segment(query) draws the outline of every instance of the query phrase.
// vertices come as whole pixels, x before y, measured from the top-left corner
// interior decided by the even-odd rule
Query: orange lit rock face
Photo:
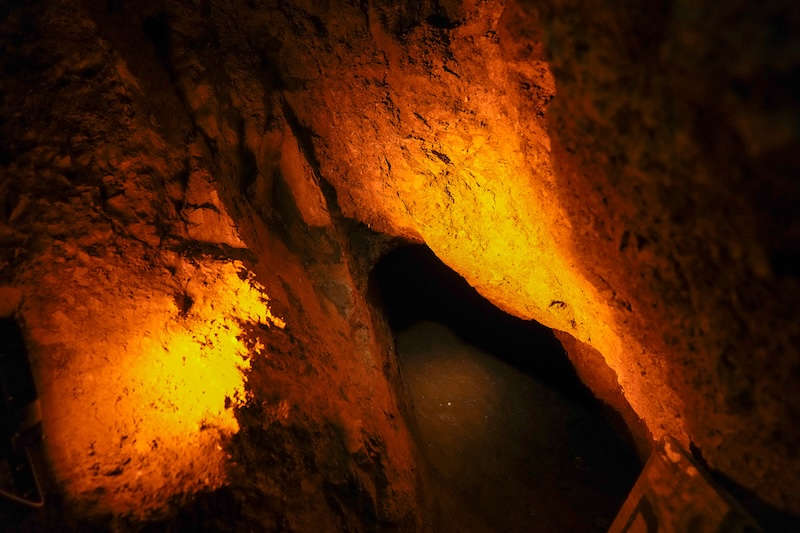
[[[46,449],[56,481],[62,485],[69,499],[95,511],[143,517],[163,509],[170,498],[216,488],[226,482],[229,458],[226,446],[240,427],[233,411],[248,400],[245,375],[253,358],[267,356],[264,345],[247,341],[243,328],[258,326],[283,328],[285,323],[270,312],[267,291],[236,256],[246,252],[235,225],[219,199],[213,178],[200,164],[196,144],[189,147],[190,168],[183,168],[162,137],[134,122],[124,141],[107,131],[116,144],[84,142],[86,184],[74,184],[60,177],[72,164],[35,171],[20,163],[21,187],[31,178],[53,188],[53,197],[43,195],[18,213],[17,231],[41,243],[14,278],[24,293],[21,316],[31,343],[31,357],[41,399]],[[122,92],[136,88],[116,67],[111,75]],[[87,126],[107,126],[105,122],[85,119]],[[103,176],[93,183],[92,174]]]
[[[796,449],[797,277],[779,259],[797,257],[792,198],[796,198],[793,120],[794,108],[762,86],[752,99],[735,89],[769,74],[782,80],[794,49],[773,44],[740,49],[741,34],[763,37],[764,17],[784,20],[779,7],[752,17],[729,8],[741,31],[713,18],[716,3],[692,10],[678,1],[676,11],[613,9],[585,1],[543,2],[534,10],[525,2],[376,2],[363,7],[311,2],[274,5],[214,1],[203,11],[177,2],[85,10],[48,4],[46,9],[22,7],[2,22],[3,36],[14,37],[3,59],[25,67],[5,68],[2,133],[9,143],[2,155],[2,280],[24,288],[23,316],[50,412],[81,407],[103,420],[81,425],[75,413],[48,418],[56,470],[76,498],[97,487],[101,504],[131,511],[165,496],[219,485],[225,477],[226,441],[239,464],[226,470],[235,486],[253,491],[268,509],[287,509],[293,524],[327,523],[332,530],[359,523],[359,512],[386,521],[414,521],[413,453],[393,395],[389,339],[374,323],[363,295],[363,272],[376,248],[352,249],[340,226],[342,213],[385,233],[423,241],[487,297],[513,314],[537,320],[587,343],[571,351],[587,382],[619,399],[613,380],[655,438],[665,434],[696,443],[711,465],[779,507],[800,510]],[[332,487],[365,497],[335,508],[317,494]],[[244,260],[272,299],[266,308],[258,285],[235,275]],[[288,324],[255,334],[246,325],[271,320],[268,308]],[[178,436],[203,462],[201,468],[176,456]],[[118,408],[150,415],[127,422],[110,414]],[[174,465],[186,477],[164,479],[157,466]],[[756,103],[775,101],[789,109],[768,115]],[[271,474],[251,479],[245,474],[254,461]],[[203,376],[213,367],[219,386],[183,375]],[[721,42],[730,53],[707,69]],[[256,397],[242,407],[242,385]],[[267,518],[277,525],[285,518],[276,511]],[[142,394],[159,399],[142,407]],[[298,483],[277,487],[285,476]]]
[[[175,274],[138,272],[134,265],[84,257],[68,261],[55,273],[44,274],[34,296],[28,299],[22,311],[36,345],[34,361],[40,389],[47,445],[55,473],[73,499],[95,501],[100,507],[118,513],[146,514],[161,507],[169,497],[219,486],[226,480],[226,442],[239,428],[233,409],[247,400],[244,372],[250,367],[250,357],[265,357],[264,346],[248,346],[243,339],[242,324],[284,327],[283,321],[271,315],[264,290],[249,278],[243,265],[229,262],[204,262],[196,265],[179,259]],[[99,276],[107,284],[96,285]]]
[[[306,57],[308,48],[344,42],[330,52],[318,52],[316,62],[275,58],[288,75],[303,80],[304,90],[286,90],[286,97],[299,117],[313,132],[313,147],[323,175],[336,187],[344,213],[367,223],[376,229],[422,241],[495,304],[512,313],[565,332],[598,349],[619,379],[625,396],[656,438],[668,433],[689,442],[682,414],[684,406],[655,355],[642,346],[640,335],[619,323],[617,293],[587,277],[574,246],[581,228],[574,228],[553,172],[545,112],[557,88],[537,41],[526,47],[519,34],[526,12],[489,3],[465,8],[452,15],[461,22],[448,30],[425,23],[413,24],[399,36],[393,29],[415,16],[398,10],[374,8],[369,14],[370,26],[359,33],[346,24],[331,24],[332,34],[322,41],[285,42],[284,58]],[[347,17],[348,13],[319,12],[320,19]],[[629,354],[648,354],[634,363]]]
[[[176,508],[193,505],[193,496],[234,497],[241,516],[214,515],[206,523],[229,527],[231,519],[247,530],[343,531],[381,523],[412,527],[420,521],[414,451],[393,390],[398,379],[388,330],[365,302],[366,266],[359,260],[374,253],[370,248],[353,250],[321,191],[291,127],[271,100],[235,99],[236,106],[250,106],[243,121],[227,96],[196,80],[180,79],[177,89],[149,37],[158,38],[163,20],[145,10],[137,15],[95,24],[84,10],[52,4],[34,12],[24,6],[0,24],[3,35],[16,32],[21,19],[31,23],[6,57],[34,66],[27,74],[5,80],[2,129],[13,158],[3,156],[0,269],[4,294],[16,295],[6,314],[18,306],[43,407],[45,446],[54,480],[69,503],[63,514],[174,520]],[[110,31],[114,23],[146,32]],[[251,78],[245,94],[261,94]],[[30,44],[46,35],[43,49]],[[31,95],[29,83],[42,87]]]
[[[708,463],[780,507],[800,510],[796,494],[800,466],[789,451],[800,438],[796,427],[797,329],[793,302],[800,292],[790,259],[797,257],[796,230],[785,199],[797,197],[797,160],[790,147],[796,136],[765,126],[766,116],[796,116],[797,106],[783,91],[765,87],[760,69],[781,80],[798,56],[771,41],[770,21],[784,18],[791,9],[779,5],[754,17],[743,6],[731,6],[729,15],[762,45],[744,49],[712,7],[664,9],[658,3],[631,10],[578,1],[541,4],[456,2],[433,6],[374,2],[367,10],[308,6],[291,13],[251,11],[242,21],[253,35],[260,26],[273,28],[260,53],[267,56],[285,84],[282,92],[307,133],[322,174],[336,189],[344,213],[383,231],[423,241],[489,299],[513,313],[564,331],[596,349],[615,373],[625,397],[656,439],[665,434],[698,446]],[[722,41],[707,37],[701,12],[714,19],[713,29]],[[742,83],[759,87],[755,94],[735,89]],[[555,67],[553,77],[544,56],[546,45]],[[730,52],[716,64],[717,44]],[[769,115],[756,102],[778,109]]]
[[[781,123],[798,121],[797,81],[782,81],[800,62],[799,50],[774,41],[772,20],[799,21],[790,3],[777,2],[762,10],[737,1],[720,8],[712,3],[646,3],[624,10],[609,9],[599,3],[578,1],[566,9],[546,5],[542,18],[546,42],[560,43],[549,50],[553,70],[560,73],[558,95],[548,113],[559,194],[573,221],[572,252],[588,277],[615,301],[617,327],[635,337],[645,352],[625,354],[632,381],[640,382],[642,393],[663,398],[663,388],[671,388],[679,397],[677,413],[691,441],[711,466],[779,508],[800,512],[800,464],[794,451],[800,441],[798,381],[800,323],[797,319],[798,284],[798,220],[794,204],[799,195],[797,133],[788,136]]]

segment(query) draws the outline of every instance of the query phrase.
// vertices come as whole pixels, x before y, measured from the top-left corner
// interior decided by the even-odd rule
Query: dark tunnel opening
[[[642,468],[632,442],[606,405],[595,398],[577,376],[561,344],[548,327],[507,314],[479,295],[466,281],[439,260],[427,246],[408,245],[389,252],[376,264],[370,281],[374,299],[381,305],[395,338],[399,365],[410,407],[411,426],[429,473],[429,491],[434,502],[433,525],[438,531],[606,531]]]

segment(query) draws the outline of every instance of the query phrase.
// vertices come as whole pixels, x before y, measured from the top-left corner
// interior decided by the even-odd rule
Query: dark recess
[[[550,329],[534,321],[520,319],[501,310],[484,298],[459,275],[440,261],[428,247],[420,245],[408,245],[391,251],[382,258],[373,270],[371,288],[374,297],[379,300],[393,330],[401,331],[420,321],[434,321],[445,325],[465,341],[491,354],[537,380],[571,398],[592,403],[597,401],[576,374],[563,348]]]
[[[800,517],[780,510],[765,502],[752,491],[742,486],[723,473],[712,468],[703,456],[702,451],[691,441],[690,450],[693,459],[703,466],[710,475],[714,483],[720,488],[726,491],[734,498],[736,502],[743,506],[767,533],[781,533],[791,531],[800,531]]]
[[[442,474],[441,451],[447,444],[428,421],[421,427],[413,415],[408,420],[432,476],[430,486],[442,496],[443,507],[433,512],[441,531],[459,531],[464,524],[453,525],[449,519],[438,518],[461,513],[457,509],[468,508],[485,522],[476,530],[525,531],[574,530],[605,532],[642,469],[630,433],[618,413],[596,398],[578,377],[566,353],[552,330],[534,321],[520,319],[496,308],[424,245],[404,245],[385,254],[371,271],[369,300],[382,309],[392,331],[400,340],[407,329],[424,320],[445,325],[464,342],[503,362],[537,383],[539,390],[550,389],[555,395],[527,395],[521,381],[505,380],[506,373],[491,371],[503,388],[497,402],[504,407],[492,414],[486,435],[471,435],[461,452],[471,457],[470,475]],[[426,405],[426,420],[431,420],[431,402],[424,396],[416,396],[413,387],[404,388],[410,405]],[[408,369],[407,383],[420,383],[419,365],[406,367],[404,353],[397,354],[401,369]],[[473,492],[474,476],[486,476],[485,482],[494,487],[491,497]],[[443,412],[439,416],[456,422],[469,408]],[[431,374],[429,383],[459,383],[460,377],[451,382],[445,376]],[[526,525],[520,517],[528,513],[536,514],[539,523]],[[473,399],[466,392],[467,405],[482,405],[479,390]],[[574,519],[572,512],[584,500],[584,514]],[[591,503],[582,499],[592,496]]]

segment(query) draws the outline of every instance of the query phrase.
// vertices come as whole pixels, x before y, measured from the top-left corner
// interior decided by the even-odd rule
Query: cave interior
[[[699,532],[800,531],[800,216],[800,12],[792,2],[595,0],[141,0],[14,0],[0,5],[0,529],[10,531],[164,531]]]

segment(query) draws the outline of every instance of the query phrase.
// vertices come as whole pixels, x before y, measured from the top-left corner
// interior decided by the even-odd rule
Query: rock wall
[[[489,2],[371,3],[357,6],[309,3],[290,10],[256,8],[244,17],[242,28],[271,28],[261,53],[284,82],[283,95],[305,130],[322,174],[335,186],[344,213],[383,231],[421,240],[499,307],[567,333],[598,350],[617,377],[625,397],[656,439],[668,434],[697,449],[711,466],[781,508],[797,511],[796,397],[798,358],[794,302],[798,294],[796,222],[789,198],[797,198],[797,159],[793,154],[798,110],[789,87],[796,87],[797,48],[789,45],[795,21],[785,4],[754,13],[740,2],[717,12],[715,5],[678,2],[603,4],[577,1],[534,4]]]
[[[263,530],[326,531],[421,528],[422,510],[414,452],[394,390],[398,377],[387,325],[366,303],[366,262],[381,241],[372,233],[342,219],[335,202],[323,194],[276,99],[233,113],[234,88],[222,82],[213,88],[227,95],[221,104],[207,84],[179,82],[169,60],[166,18],[144,6],[136,14],[78,9],[70,2],[17,7],[3,17],[2,186],[2,276],[3,314],[15,313],[24,330],[42,404],[45,443],[56,493],[65,497],[65,508],[31,517],[30,529],[136,526],[142,519],[175,528],[239,528]],[[248,95],[263,95],[262,89],[247,87]],[[24,514],[0,519],[12,525]],[[215,76],[224,74],[209,62]]]
[[[797,102],[799,51],[793,35],[800,21],[790,2],[772,2],[763,8],[744,2],[616,2],[553,2],[539,12],[559,93],[547,113],[559,194],[573,224],[572,250],[585,276],[620,303],[614,316],[618,330],[629,332],[643,349],[642,358],[629,352],[629,358],[641,369],[641,383],[661,380],[680,397],[676,412],[691,442],[713,468],[777,506],[798,512],[797,418],[798,348],[798,219],[792,205],[799,194],[797,145],[800,108]]]
[[[377,521],[413,520],[412,452],[391,393],[391,361],[358,286],[378,242],[367,239],[352,251],[350,218],[377,232],[423,242],[490,300],[515,315],[536,320],[592,347],[572,350],[571,357],[618,399],[614,376],[626,401],[656,439],[667,434],[696,447],[711,466],[776,507],[799,512],[798,401],[797,258],[798,226],[792,210],[797,191],[797,47],[792,44],[793,13],[787,1],[756,10],[743,3],[554,0],[539,2],[464,1],[374,2],[120,2],[8,7],[4,13],[3,123],[4,277],[28,290],[22,310],[33,346],[53,346],[35,327],[73,305],[64,298],[64,274],[85,280],[86,256],[129,273],[117,280],[89,275],[91,289],[136,299],[131,283],[164,293],[157,308],[178,322],[187,305],[167,303],[193,270],[243,263],[269,296],[269,311],[287,326],[270,328],[265,348],[282,356],[252,359],[250,372],[263,373],[245,383],[277,422],[256,431],[286,428],[283,401],[296,402],[287,442],[344,441],[341,471],[315,453],[294,457],[298,507],[307,474],[318,487],[362,486],[358,502],[319,501],[306,507],[354,524],[367,501]],[[329,429],[332,419],[349,427],[343,434]],[[85,323],[67,315],[72,330]]]

